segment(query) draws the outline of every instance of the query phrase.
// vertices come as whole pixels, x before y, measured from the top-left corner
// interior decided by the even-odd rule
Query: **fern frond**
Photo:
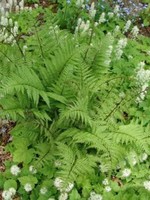
[[[127,144],[129,144],[137,146],[137,148],[140,148],[145,151],[148,152],[149,147],[150,143],[150,138],[148,134],[144,132],[144,130],[142,126],[137,124],[131,123],[127,125],[125,125],[119,126],[119,129],[117,131],[113,132],[113,136],[114,140],[118,143]]]
[[[61,163],[60,170],[57,172],[58,176],[62,177],[64,181],[70,182],[75,181],[78,176],[86,174],[93,173],[93,168],[96,166],[99,159],[95,156],[89,155],[85,155],[87,156],[82,155],[78,156],[78,155],[75,150],[76,149],[70,149],[72,148],[62,143],[57,143],[58,152],[57,157],[58,155],[61,159]]]
[[[39,98],[42,97],[43,99],[47,104],[49,107],[49,99],[46,94],[45,89],[41,81],[37,75],[33,70],[26,67],[20,67],[22,68],[18,68],[17,73],[12,75],[12,77],[11,78],[7,77],[7,78],[3,83],[2,88],[3,90],[1,91],[5,94],[9,94],[13,95],[17,93],[22,93],[22,94],[26,93],[27,94],[29,98],[33,100],[36,106],[39,102]]]

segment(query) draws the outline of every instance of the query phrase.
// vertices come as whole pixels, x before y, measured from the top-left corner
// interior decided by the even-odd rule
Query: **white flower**
[[[124,29],[124,33],[128,31],[131,25],[131,20],[128,20],[125,25]]]
[[[31,165],[29,168],[29,170],[32,174],[36,174],[37,172],[37,171],[34,166]]]
[[[96,192],[91,192],[90,194],[90,198],[89,196],[88,200],[102,200],[102,198],[103,200],[102,195],[94,193]]]
[[[136,38],[139,32],[139,28],[136,26],[134,26],[131,31],[133,38]]]
[[[114,34],[118,34],[120,30],[120,27],[117,25],[114,30]]]
[[[122,38],[124,39],[120,39],[117,44],[116,47],[115,51],[116,59],[117,60],[119,60],[121,57],[123,53],[123,50],[122,49],[126,47],[127,43],[127,38]]]
[[[134,56],[130,55],[129,54],[128,59],[133,59],[133,57]]]
[[[150,191],[150,181],[144,181],[144,183],[143,184],[145,189],[149,191]]]
[[[99,20],[99,22],[100,24],[105,22],[106,21],[105,17],[105,13],[103,12],[100,17]]]
[[[63,186],[64,182],[61,178],[57,177],[54,182],[54,186],[59,190],[62,192],[70,192],[74,186],[74,183],[68,183],[68,186],[65,188],[63,188]]]
[[[56,200],[54,198],[50,198],[47,200]]]
[[[103,185],[108,185],[109,183],[107,178],[105,178],[102,182]]]
[[[109,19],[110,17],[111,19],[114,15],[114,13],[112,12],[108,12]]]
[[[84,2],[84,0],[77,0],[76,3],[77,8],[78,7],[82,7],[82,6]]]
[[[114,13],[117,14],[119,11],[119,5],[116,5],[114,9]]]
[[[25,45],[23,47],[23,53],[25,56],[26,51],[28,47]]]
[[[131,173],[131,170],[127,168],[123,170],[122,173],[122,177],[129,177]]]
[[[59,190],[61,187],[62,189],[63,181],[61,178],[57,177],[54,181],[54,186]]]
[[[17,165],[13,165],[12,167],[11,165],[10,171],[13,175],[17,176],[21,171],[19,167]]]
[[[48,188],[44,187],[40,189],[40,193],[42,194],[46,194],[47,193],[47,189]]]
[[[69,183],[66,189],[65,188],[65,192],[69,192],[73,189],[74,185],[74,183]]]
[[[133,157],[132,160],[132,164],[133,166],[137,164],[137,161],[135,157]]]
[[[13,188],[9,188],[9,190],[8,190],[11,194],[13,197],[16,193],[16,192],[15,188],[11,187]]]
[[[5,189],[2,193],[3,200],[12,200],[12,193],[10,191],[6,190]]]
[[[141,155],[141,159],[139,160],[143,161],[147,160],[148,156],[146,153],[144,153]]]
[[[111,191],[111,187],[110,186],[106,186],[105,189],[108,193],[109,192]]]
[[[66,193],[61,193],[58,200],[67,200],[68,198],[68,194]]]
[[[95,4],[96,3],[92,2],[89,12],[89,15],[92,17],[90,18],[94,18],[96,14]]]
[[[33,189],[30,183],[28,183],[24,185],[24,188],[26,192],[29,192]]]

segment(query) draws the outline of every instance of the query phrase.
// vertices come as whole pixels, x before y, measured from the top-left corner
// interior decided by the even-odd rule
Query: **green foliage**
[[[7,145],[6,150],[11,152],[14,160],[6,162],[6,170],[2,175],[0,185],[1,189],[8,190],[12,187],[17,190],[16,197],[20,196],[26,199],[32,199],[45,200],[53,197],[57,199],[66,192],[69,200],[79,199],[87,200],[94,190],[93,195],[103,194],[103,199],[146,199],[149,194],[149,189],[145,189],[143,185],[149,175],[149,157],[150,151],[149,114],[144,111],[149,109],[149,91],[142,102],[136,102],[141,93],[136,76],[137,72],[137,65],[142,61],[146,62],[148,70],[150,61],[147,55],[149,48],[149,40],[140,36],[137,40],[127,38],[129,42],[119,60],[116,54],[118,41],[124,37],[122,28],[125,24],[119,19],[115,23],[116,16],[109,21],[109,23],[94,25],[100,14],[92,19],[83,8],[78,9],[74,1],[69,5],[63,1],[57,14],[52,14],[49,9],[32,11],[34,20],[27,22],[30,17],[24,11],[13,18],[20,20],[20,32],[28,34],[23,40],[18,37],[16,43],[12,46],[3,43],[0,49],[1,70],[0,101],[0,118],[16,121],[16,125],[11,132],[12,142]],[[79,17],[90,22],[88,30],[84,31],[78,27],[78,31],[74,31]],[[119,33],[114,33],[114,27],[120,23],[121,29]],[[42,22],[34,19],[40,14],[46,19]],[[109,179],[107,185],[103,182],[105,178]],[[17,172],[12,170],[12,166],[16,167]],[[28,48],[23,52],[24,44]],[[23,22],[21,18],[25,16],[26,20]],[[31,187],[26,189],[26,185]]]

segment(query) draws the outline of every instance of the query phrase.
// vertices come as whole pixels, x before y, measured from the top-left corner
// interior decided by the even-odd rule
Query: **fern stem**
[[[36,26],[34,26],[35,28],[36,35],[38,40],[41,53],[41,54],[44,60],[45,57],[44,54],[43,49],[40,38],[38,34],[38,32]]]
[[[116,104],[116,105],[111,111],[105,118],[104,121],[106,121],[117,109],[125,98],[123,98],[117,103]]]
[[[85,55],[83,59],[85,61],[88,53],[90,49],[90,44],[91,44],[94,33],[94,23],[93,26],[90,37],[88,45],[89,45],[85,53]]]
[[[15,37],[14,33],[7,28],[6,27],[7,30],[13,37],[14,38],[19,50],[24,59],[25,59],[25,56],[21,48],[16,36]]]
[[[3,55],[12,63],[17,67],[17,65],[7,56],[4,52],[0,50],[0,53]]]

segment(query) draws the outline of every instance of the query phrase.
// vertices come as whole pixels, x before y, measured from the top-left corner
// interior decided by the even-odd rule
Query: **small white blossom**
[[[130,21],[132,20],[128,20],[125,25],[124,29],[124,33],[128,31],[130,27],[132,22]]]
[[[65,188],[65,192],[69,192],[73,189],[74,185],[74,183],[69,183],[66,189]]]
[[[110,186],[106,186],[105,188],[106,192],[110,192],[111,191],[111,187]]]
[[[143,184],[145,189],[149,191],[150,191],[150,181],[144,181],[144,183]]]
[[[48,188],[44,187],[40,189],[40,193],[44,195],[45,194],[46,194],[48,190],[46,189]]]
[[[82,7],[82,6],[84,2],[84,0],[77,0],[76,3],[77,8],[78,7]]]
[[[26,51],[28,47],[25,45],[23,47],[23,53],[25,56]]]
[[[100,17],[99,20],[99,22],[100,24],[105,22],[106,21],[105,17],[105,13],[103,12]]]
[[[103,185],[108,185],[109,183],[107,178],[105,178],[102,182]]]
[[[9,190],[8,190],[11,194],[13,197],[16,193],[16,192],[15,188],[11,187],[13,188],[9,188]]]
[[[29,168],[29,170],[32,174],[36,174],[37,172],[37,171],[34,166],[31,165]]]
[[[68,183],[67,187],[65,188],[63,187],[64,183],[64,182],[61,178],[57,177],[54,182],[54,186],[59,190],[62,192],[70,192],[74,186],[74,183]]]
[[[92,2],[89,12],[90,17],[93,18],[94,18],[96,14],[95,4],[96,3]]]
[[[131,174],[131,170],[127,168],[123,170],[122,173],[122,177],[129,177]]]
[[[66,193],[61,193],[58,200],[67,200],[68,198],[68,194]]]
[[[108,12],[109,19],[110,17],[111,19],[114,15],[114,13],[112,12]]]
[[[148,155],[145,153],[144,152],[141,156],[140,161],[141,159],[141,162],[145,161],[146,159],[147,161]]]
[[[11,165],[10,171],[13,175],[17,176],[21,171],[19,167],[17,165],[13,165],[12,167]]]
[[[119,5],[116,5],[114,8],[114,12],[116,15],[119,11]]]
[[[5,189],[2,193],[3,200],[12,200],[12,195],[10,191],[6,190]]]
[[[131,31],[131,33],[134,39],[135,38],[137,37],[139,32],[139,28],[136,26],[134,26]]]
[[[120,26],[117,25],[114,30],[114,34],[118,34],[120,31]]]
[[[61,187],[62,189],[63,181],[61,178],[57,177],[54,181],[54,186],[59,190]]]
[[[102,200],[102,198],[103,200],[102,195],[94,193],[96,192],[91,192],[90,194],[90,198],[89,196],[88,200]]]
[[[29,192],[33,189],[31,184],[29,183],[28,183],[24,185],[24,188],[26,192]]]

